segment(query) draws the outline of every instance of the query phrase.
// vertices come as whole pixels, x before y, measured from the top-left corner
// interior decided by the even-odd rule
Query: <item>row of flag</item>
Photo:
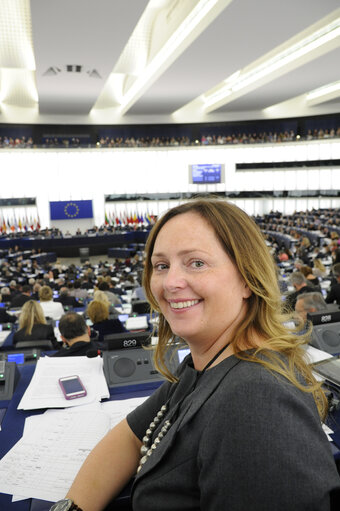
[[[41,228],[39,217],[35,218],[30,217],[29,220],[27,216],[24,218],[17,218],[15,217],[11,219],[7,218],[7,219],[4,218],[0,219],[0,232],[3,234],[13,232],[22,232],[35,231],[39,231]]]
[[[148,213],[143,214],[135,212],[134,214],[123,213],[118,215],[116,212],[108,212],[110,213],[105,212],[105,226],[114,226],[137,225],[153,225],[156,219],[155,215]]]

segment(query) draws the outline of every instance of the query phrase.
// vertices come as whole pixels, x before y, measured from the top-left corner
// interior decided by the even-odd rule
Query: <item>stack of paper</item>
[[[45,408],[60,408],[78,406],[94,402],[110,396],[106,380],[103,371],[103,361],[101,357],[91,358],[80,356],[78,357],[68,357],[52,358],[46,357],[40,358],[37,362],[34,374],[30,383],[18,406],[18,409],[31,410]],[[66,400],[58,383],[59,377],[78,375],[83,383],[87,391],[87,396],[70,400]]]
[[[12,500],[21,500],[27,498],[35,498],[50,501],[55,501],[64,498],[82,464],[89,453],[108,431],[125,417],[132,410],[148,398],[137,398],[128,400],[107,402],[102,404],[97,402],[87,406],[61,410],[49,410],[42,415],[33,416],[26,419],[24,435],[10,451],[0,460],[0,492],[14,495]]]

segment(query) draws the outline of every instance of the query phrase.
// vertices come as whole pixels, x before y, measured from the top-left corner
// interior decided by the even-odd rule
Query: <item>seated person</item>
[[[53,326],[49,324],[46,324],[46,321],[43,310],[40,304],[34,300],[30,300],[24,304],[19,319],[19,330],[14,334],[13,341],[14,345],[20,342],[27,341],[50,340],[52,343],[54,349],[59,349],[60,345],[55,336]]]
[[[330,304],[336,302],[339,306],[340,304],[340,263],[338,263],[332,266],[332,272],[337,282],[332,285],[331,286],[326,298],[326,303]]]
[[[54,300],[56,302],[60,302],[63,306],[64,307],[69,307],[78,308],[82,307],[82,304],[76,299],[74,297],[69,295],[69,291],[67,287],[62,287],[59,292],[59,297]]]
[[[74,296],[76,299],[80,299],[84,300],[88,298],[88,293],[86,289],[82,289],[81,287],[81,283],[80,279],[78,279],[74,282],[74,286],[72,292],[69,288],[69,292],[70,296]]]
[[[320,292],[313,292],[309,293],[304,293],[298,296],[295,307],[295,311],[304,322],[308,321],[307,320],[307,314],[309,313],[325,311],[327,308],[327,304],[324,299]]]
[[[119,313],[119,311],[112,305],[111,304],[107,295],[105,292],[98,290],[94,292],[93,299],[95,301],[100,301],[108,305],[109,309],[109,316],[114,316],[118,317]]]
[[[92,329],[99,333],[98,341],[102,342],[104,340],[104,336],[111,334],[124,332],[125,330],[122,324],[119,319],[109,319],[109,308],[107,304],[102,301],[93,300],[88,306],[87,310],[87,314],[92,322]]]
[[[78,356],[86,356],[88,350],[98,349],[98,345],[90,339],[90,329],[87,325],[83,316],[75,312],[68,312],[61,317],[59,324],[59,329],[63,343],[63,347],[56,353],[52,357]]]
[[[8,313],[5,308],[0,308],[0,323],[15,323],[17,319],[16,316],[13,315]]]
[[[319,279],[313,273],[313,271],[311,267],[307,265],[301,267],[300,272],[304,275],[307,280],[309,284],[313,284],[314,285],[321,291]]]
[[[112,305],[118,305],[118,307],[121,303],[121,301],[118,297],[118,296],[111,292],[108,283],[104,281],[103,281],[98,285],[98,289],[101,291],[105,292],[105,294],[107,294],[109,300]]]
[[[39,292],[40,304],[43,310],[45,316],[55,320],[59,320],[64,313],[64,309],[61,303],[55,302],[53,300],[53,292],[51,287],[45,285],[40,288]]]
[[[294,311],[298,295],[309,292],[314,292],[316,288],[313,284],[309,284],[308,280],[305,277],[300,270],[292,273],[289,280],[295,289],[294,292],[287,295],[284,307],[287,312]]]
[[[11,300],[10,307],[13,308],[22,307],[25,303],[31,299],[31,286],[25,284],[22,288],[22,292],[14,296],[12,302]]]
[[[8,287],[3,287],[1,290],[1,302],[7,303],[11,302],[12,298],[10,290]]]

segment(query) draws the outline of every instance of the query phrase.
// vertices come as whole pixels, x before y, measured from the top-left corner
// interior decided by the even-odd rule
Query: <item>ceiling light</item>
[[[327,101],[336,97],[340,96],[340,80],[314,90],[307,94],[306,100],[310,105],[319,103]]]
[[[232,0],[200,0],[180,25],[173,33],[155,56],[136,79],[128,90],[123,96],[120,109],[122,116],[142,94],[146,88],[150,86],[166,68],[168,68],[171,64],[186,48],[206,27]]]
[[[209,112],[243,95],[241,92],[245,93],[245,88],[249,92],[249,87],[255,84],[259,86],[272,80],[285,72],[292,69],[292,64],[309,55],[311,57],[312,52],[315,52],[315,57],[320,55],[316,50],[340,37],[340,17],[338,16],[335,20],[305,37],[281,51],[277,52],[275,56],[265,59],[261,59],[261,63],[257,65],[252,65],[242,71],[235,73],[221,83],[219,87],[216,87],[211,91],[201,96],[201,100],[205,111]],[[281,73],[277,73],[281,70]]]

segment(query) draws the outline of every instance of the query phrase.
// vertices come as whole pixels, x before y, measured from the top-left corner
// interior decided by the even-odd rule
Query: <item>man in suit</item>
[[[27,301],[31,299],[31,287],[28,285],[24,285],[22,288],[22,292],[16,295],[13,299],[10,304],[10,307],[13,308],[22,307]]]
[[[332,303],[336,302],[339,306],[340,304],[340,263],[338,263],[333,266],[332,271],[333,274],[337,282],[332,285],[331,286],[326,298],[326,303]]]
[[[97,350],[98,348],[97,344],[90,339],[90,327],[87,326],[83,316],[75,312],[68,312],[60,318],[59,329],[63,343],[63,347],[53,355],[53,357],[76,356],[85,356],[89,350]]]
[[[294,292],[287,295],[284,307],[287,312],[294,311],[297,299],[301,294],[305,293],[316,292],[316,287],[308,283],[308,281],[301,272],[297,271],[292,273],[290,277],[290,281],[293,286],[296,290]]]
[[[67,287],[62,287],[59,292],[59,298],[56,298],[54,301],[62,303],[63,307],[70,307],[77,308],[82,307],[82,304],[76,299],[72,296],[69,295],[69,292]]]

